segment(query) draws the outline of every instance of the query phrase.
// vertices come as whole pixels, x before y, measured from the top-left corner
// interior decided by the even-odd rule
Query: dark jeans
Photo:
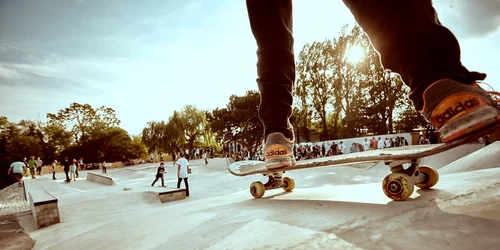
[[[185,187],[186,191],[186,196],[189,196],[189,188],[188,179],[187,177],[185,178],[178,178],[177,188],[180,188],[181,181],[184,180]]]
[[[55,176],[56,172],[53,172],[53,178],[55,181],[56,177]]]
[[[161,183],[163,187],[164,185],[164,178],[163,174],[157,174],[155,179],[153,183],[152,182],[151,186],[155,186],[154,185],[159,179],[161,179]]]
[[[64,171],[66,176],[66,181],[70,181],[71,179],[69,177],[69,167],[64,167]]]
[[[343,0],[350,10],[358,23],[369,37],[374,47],[381,55],[381,62],[386,69],[400,74],[403,80],[411,89],[410,96],[417,110],[422,109],[423,105],[422,95],[424,90],[434,82],[444,78],[451,78],[468,85],[476,80],[483,80],[487,75],[469,71],[461,64],[460,55],[460,48],[458,42],[452,33],[440,23],[430,0]],[[264,136],[274,132],[281,132],[287,137],[291,137],[292,133],[289,129],[289,119],[292,113],[292,90],[295,79],[295,66],[293,46],[294,41],[292,27],[292,0],[246,0],[247,7],[252,31],[258,46],[257,54],[258,58],[257,67],[258,77],[257,81],[261,96],[261,100],[259,108],[259,116],[264,126]]]

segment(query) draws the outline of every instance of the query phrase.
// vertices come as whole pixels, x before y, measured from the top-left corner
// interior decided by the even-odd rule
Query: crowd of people
[[[379,149],[405,146],[409,145],[407,139],[402,136],[397,136],[393,137],[385,137],[385,139],[373,137],[369,140],[366,138],[360,142],[352,142],[349,148],[346,146],[343,141],[335,142],[337,141],[327,142],[321,142],[309,144],[301,144],[303,145],[296,144],[294,148],[294,154],[297,160],[317,158],[343,154],[360,152]]]
[[[16,161],[11,164],[7,174],[9,175],[12,174],[18,183],[22,186],[22,180],[23,176],[29,176],[28,171],[32,179],[36,179],[36,175],[40,176],[42,172],[43,162],[40,157],[31,156],[29,160],[25,157],[22,160]],[[66,177],[65,181],[70,182],[71,180],[76,181],[76,178],[78,178],[78,167],[79,165],[82,169],[84,165],[82,157],[78,162],[75,158],[71,162],[66,156],[61,164],[64,168],[65,175]],[[56,169],[58,161],[57,160],[53,160],[50,165],[50,169],[52,174],[52,179],[56,181]]]
[[[211,147],[207,147],[204,149],[201,147],[196,147],[192,149],[186,149],[179,152],[172,152],[172,161],[175,162],[177,158],[177,156],[183,155],[185,158],[189,160],[194,159],[203,159],[205,162],[205,164],[208,164],[208,160],[209,158],[213,159],[214,155],[213,150]],[[157,159],[156,155],[152,152],[149,156],[149,162],[154,163]],[[159,161],[162,162],[165,160],[165,155],[162,151],[158,153]]]

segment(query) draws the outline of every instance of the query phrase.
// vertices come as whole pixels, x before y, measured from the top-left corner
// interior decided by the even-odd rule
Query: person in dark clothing
[[[487,146],[491,144],[493,142],[490,141],[490,137],[491,136],[488,135],[484,136],[484,140],[485,146]]]
[[[437,144],[439,143],[439,139],[437,135],[434,130],[432,130],[429,137],[429,143],[432,144]]]
[[[65,157],[63,161],[64,171],[66,176],[66,180],[64,181],[68,182],[72,181],[71,180],[69,176],[69,172],[71,164],[72,164],[68,159],[68,157]]]
[[[410,89],[409,97],[415,107],[440,134],[444,142],[450,142],[462,137],[470,135],[500,121],[500,112],[489,94],[500,95],[497,91],[488,93],[476,84],[485,79],[487,74],[470,71],[462,65],[460,55],[460,46],[453,33],[441,24],[430,0],[380,0],[376,1],[356,0],[344,0],[344,2],[368,37],[372,45],[380,54],[381,63],[386,70],[399,74],[404,82]],[[264,142],[263,149],[266,167],[270,169],[277,169],[296,164],[292,152],[295,138],[291,121],[293,98],[292,92],[296,74],[295,65],[292,8],[292,0],[247,0],[246,3],[251,29],[257,44],[257,82],[260,93],[259,116],[264,128]]]
[[[153,186],[161,177],[161,186],[164,187],[165,187],[164,182],[164,173],[166,173],[164,166],[164,162],[161,162],[159,167],[158,167],[156,176],[154,182],[150,185]]]

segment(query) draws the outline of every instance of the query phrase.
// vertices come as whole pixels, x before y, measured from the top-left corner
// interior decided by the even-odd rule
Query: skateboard
[[[267,190],[282,188],[287,192],[293,191],[296,182],[291,178],[282,176],[287,171],[325,166],[344,165],[348,165],[359,167],[372,165],[382,161],[389,167],[391,173],[386,176],[382,182],[382,189],[385,195],[389,198],[396,201],[402,201],[408,199],[412,194],[415,186],[421,189],[429,189],[438,183],[439,177],[438,171],[429,166],[419,165],[423,158],[446,151],[466,143],[477,143],[478,138],[495,132],[500,131],[500,124],[495,124],[473,135],[447,143],[405,146],[399,147],[379,149],[333,156],[313,159],[301,160],[294,165],[288,167],[276,169],[267,169],[263,161],[254,160],[234,162],[228,167],[228,171],[235,176],[245,176],[255,174],[261,174],[268,177],[268,181],[264,184],[259,181],[253,182],[250,186],[250,193],[255,198],[261,198]],[[405,169],[404,164],[410,165]]]

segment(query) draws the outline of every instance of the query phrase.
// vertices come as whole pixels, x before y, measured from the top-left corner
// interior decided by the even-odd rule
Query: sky
[[[88,103],[95,107],[103,106],[114,108],[122,127],[132,134],[139,134],[150,120],[167,120],[175,110],[181,110],[186,104],[192,104],[201,109],[209,110],[227,105],[231,94],[242,95],[248,90],[257,90],[256,79],[256,44],[250,29],[245,1],[241,0],[56,0],[0,0],[0,116],[7,116],[10,121],[18,122],[23,119],[38,119],[45,121],[46,113],[54,113],[69,106],[71,102]],[[442,23],[455,33],[462,47],[462,63],[471,70],[485,72],[489,75],[486,81],[496,89],[500,90],[500,0],[469,1],[465,0],[435,0],[434,4]],[[294,24],[295,50],[297,54],[306,43],[336,37],[344,24],[354,24],[354,19],[341,0],[294,0]]]

